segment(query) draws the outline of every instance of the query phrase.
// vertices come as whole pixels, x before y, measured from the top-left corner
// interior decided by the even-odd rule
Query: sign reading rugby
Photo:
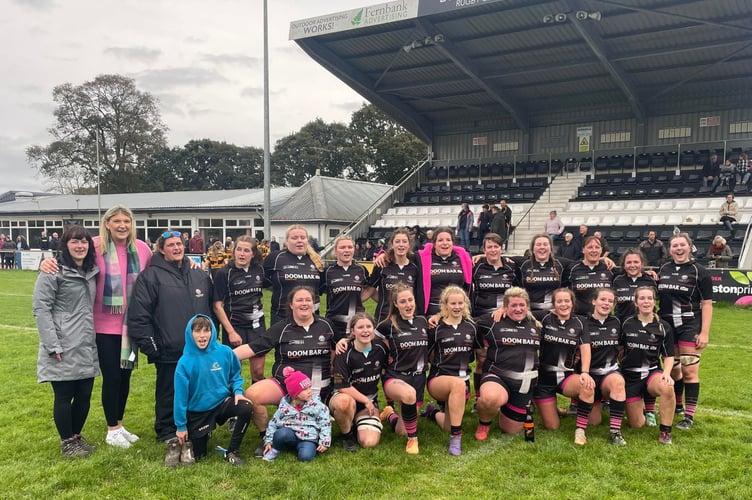
[[[417,17],[419,0],[396,0],[375,5],[291,22],[290,26],[289,39],[294,40],[350,30],[361,27],[378,25]]]
[[[443,12],[477,6],[497,2],[502,0],[421,0],[419,8],[419,16],[429,15]]]

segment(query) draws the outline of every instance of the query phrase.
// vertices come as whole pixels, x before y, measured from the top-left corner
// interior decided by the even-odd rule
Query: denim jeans
[[[293,430],[289,428],[283,427],[276,430],[273,436],[272,447],[277,450],[283,450],[287,448],[292,449],[296,449],[298,454],[299,461],[310,461],[314,459],[316,455],[317,442],[299,440]]]

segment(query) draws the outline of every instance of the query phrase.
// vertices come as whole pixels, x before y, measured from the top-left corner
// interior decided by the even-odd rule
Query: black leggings
[[[215,421],[220,426],[232,417],[238,417],[227,448],[228,452],[239,450],[253,413],[253,405],[247,401],[241,400],[236,406],[234,396],[229,396],[219,406],[207,412],[187,412],[189,439],[193,442],[195,458],[200,459],[207,455],[208,440]],[[197,427],[204,429],[208,423],[209,432],[196,431]]]
[[[132,370],[120,368],[121,336],[117,335],[96,333],[96,343],[98,351],[99,364],[102,376],[101,402],[104,412],[107,425],[111,427],[117,426],[119,421],[122,421],[129,393]]]
[[[94,377],[71,381],[55,381],[51,382],[54,393],[53,416],[61,440],[65,440],[81,433],[89,412],[91,396],[94,382]]]

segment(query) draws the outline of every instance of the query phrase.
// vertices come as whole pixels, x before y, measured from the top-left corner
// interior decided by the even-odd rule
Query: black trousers
[[[111,427],[116,426],[123,418],[129,392],[132,369],[121,369],[120,364],[121,336],[108,334],[96,333],[96,340],[100,368],[102,376],[102,382],[101,401],[107,425]]]
[[[175,436],[176,429],[174,421],[173,409],[174,391],[174,376],[176,369],[177,363],[160,363],[155,363],[156,371],[155,402],[155,421],[154,428],[158,441],[167,441]]]
[[[53,418],[61,440],[66,440],[75,435],[80,434],[88,416],[94,381],[93,377],[79,380],[67,381],[52,381],[52,386],[54,394]]]

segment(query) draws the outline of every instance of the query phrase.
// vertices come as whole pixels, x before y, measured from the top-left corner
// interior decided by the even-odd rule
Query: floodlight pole
[[[98,219],[100,225],[101,223],[101,182],[100,178],[101,176],[100,155],[98,137],[99,139],[99,132],[97,129],[95,132],[96,158],[97,162],[97,195],[98,215]]]
[[[268,23],[267,0],[263,0],[263,46],[264,53],[263,57],[264,63],[264,157],[264,199],[263,208],[264,230],[264,237],[269,240],[271,239],[271,204],[270,193],[271,189],[270,170],[270,152],[269,97],[269,78],[268,43]]]

